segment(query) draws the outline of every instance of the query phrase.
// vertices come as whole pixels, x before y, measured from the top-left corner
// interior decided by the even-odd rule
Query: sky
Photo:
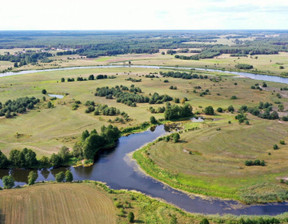
[[[288,0],[145,0],[143,1],[135,0],[47,0],[6,0],[0,3],[0,30],[188,30],[211,29],[288,29]]]

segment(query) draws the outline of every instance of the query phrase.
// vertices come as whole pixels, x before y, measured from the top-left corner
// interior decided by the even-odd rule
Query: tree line
[[[81,77],[73,78],[69,78],[68,76],[67,81],[67,82],[74,82],[75,80],[78,81],[85,81],[92,80],[107,79],[107,78],[111,79],[115,79],[117,77],[113,76],[109,76],[100,74],[96,76],[92,74],[87,78],[84,78],[80,76]],[[65,82],[66,80],[63,76],[60,81],[63,82]]]
[[[131,85],[130,90],[128,87],[124,86],[120,85],[122,86],[116,86],[111,88],[106,86],[107,87],[97,88],[96,91],[95,96],[106,97],[106,99],[111,99],[116,98],[117,103],[122,103],[132,107],[136,107],[136,103],[160,104],[164,102],[171,101],[174,99],[166,94],[162,95],[155,93],[149,97],[147,96],[140,95],[137,93],[142,93],[142,90],[138,87],[133,86],[135,85]]]
[[[183,72],[176,72],[172,71],[164,72],[160,71],[160,75],[162,75],[164,77],[183,78],[181,79],[206,79],[209,77],[206,75],[202,75],[194,74]]]
[[[23,114],[28,110],[32,110],[36,104],[40,102],[40,100],[35,98],[36,97],[20,97],[22,98],[18,98],[15,100],[9,100],[4,103],[1,103],[0,101],[0,117],[3,116],[4,116],[7,118],[11,118],[18,115],[16,113]]]

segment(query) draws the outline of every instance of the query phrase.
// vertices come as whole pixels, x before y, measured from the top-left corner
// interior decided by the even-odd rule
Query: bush
[[[204,109],[204,113],[207,115],[214,115],[214,110],[212,106],[209,106]]]
[[[284,140],[280,140],[280,144],[283,145],[285,145],[285,141]]]
[[[253,69],[253,65],[245,64],[238,64],[234,66],[238,69]]]
[[[135,217],[133,212],[129,212],[127,218],[128,216],[128,220],[130,223],[134,223],[134,221]]]
[[[228,111],[233,113],[235,110],[233,106],[231,105],[228,107]]]
[[[273,147],[274,150],[278,150],[279,148],[277,144],[274,144]]]
[[[30,171],[28,177],[28,185],[33,185],[37,179],[37,173],[34,171]]]
[[[46,89],[43,89],[42,91],[42,95],[43,93],[44,95],[48,93],[47,92]]]
[[[57,173],[55,177],[55,180],[58,182],[63,182],[65,179],[65,174],[62,170],[61,172]]]
[[[15,184],[14,183],[15,180],[14,179],[11,175],[7,176],[4,176],[2,179],[3,185],[5,190],[6,189],[12,189],[10,188],[14,187]]]
[[[209,222],[207,218],[205,218],[201,220],[200,224],[209,224]]]
[[[237,99],[237,96],[231,96],[232,101],[233,100]]]
[[[217,110],[217,112],[222,113],[223,111],[224,110],[220,107],[218,107]]]
[[[153,116],[151,116],[150,119],[150,123],[153,124],[157,124],[157,121],[155,117]]]
[[[66,182],[72,182],[73,180],[73,175],[70,170],[67,170],[65,173],[65,178]]]

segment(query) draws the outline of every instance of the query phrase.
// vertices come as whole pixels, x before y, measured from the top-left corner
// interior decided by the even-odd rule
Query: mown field
[[[187,213],[173,206],[144,195],[140,193],[122,190],[111,190],[104,185],[93,181],[87,181],[83,183],[39,183],[35,185],[18,189],[2,190],[0,196],[0,223],[6,224],[25,223],[37,224],[46,223],[53,224],[94,223],[109,224],[116,223],[120,224],[129,223],[128,219],[128,215],[131,211],[135,216],[134,223],[147,223],[152,224],[157,223],[162,224],[173,223],[190,224],[199,224],[206,218],[211,224],[218,223],[230,223],[241,224],[244,220],[248,223],[252,221],[272,221],[272,217],[258,217],[254,216],[247,217],[243,216],[239,217],[233,216],[206,216]],[[284,214],[275,217],[274,220],[283,223],[287,223],[287,216]]]
[[[41,184],[39,185],[22,189],[5,190],[0,193],[0,206],[2,223],[12,224],[17,223],[40,223],[65,223],[70,224],[75,223],[116,223],[116,209],[111,198],[102,191],[85,184]]]

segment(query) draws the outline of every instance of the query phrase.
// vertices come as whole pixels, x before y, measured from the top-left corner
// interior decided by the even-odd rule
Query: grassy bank
[[[135,152],[133,156],[144,171],[155,178],[160,180],[173,187],[197,194],[239,200],[246,203],[281,201],[287,200],[288,193],[288,188],[286,184],[281,184],[280,179],[286,176],[286,164],[285,159],[288,154],[288,149],[287,145],[282,145],[280,150],[273,150],[273,144],[279,143],[280,139],[285,139],[287,142],[287,124],[280,123],[277,121],[270,121],[258,119],[254,117],[250,116],[250,125],[239,125],[233,118],[228,116],[217,121],[207,121],[203,123],[193,125],[185,124],[185,131],[181,135],[181,141],[178,143],[174,143],[162,141],[156,141]],[[256,166],[252,167],[245,166],[245,160],[263,159],[266,163],[265,167]],[[229,119],[232,123],[228,124]]]

